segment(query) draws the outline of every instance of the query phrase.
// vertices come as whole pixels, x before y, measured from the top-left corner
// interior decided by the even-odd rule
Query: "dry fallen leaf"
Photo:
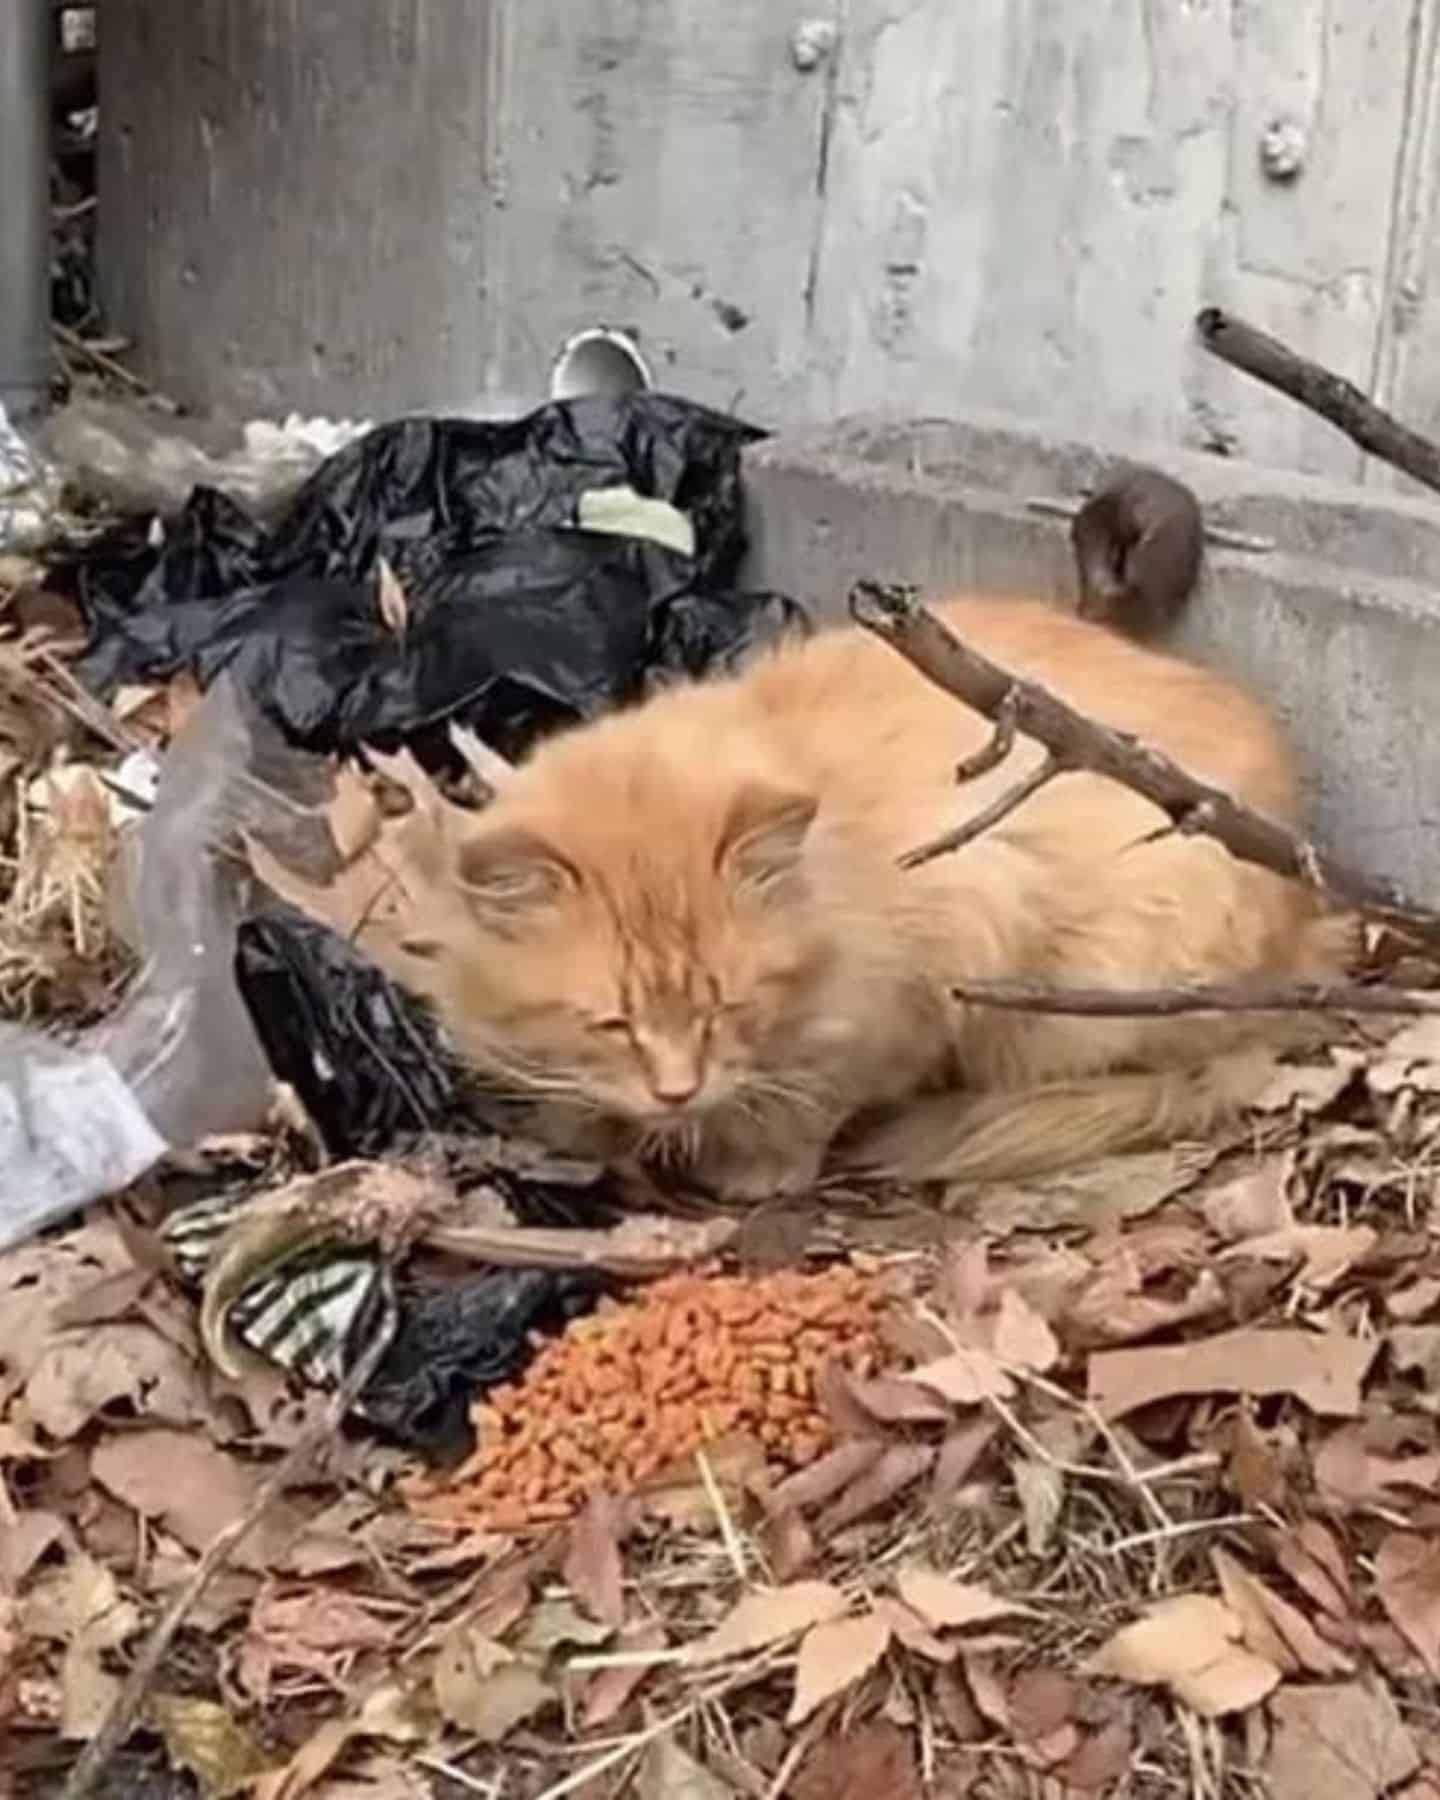
[[[58,1307],[92,1289],[100,1279],[132,1269],[133,1260],[117,1228],[106,1218],[52,1238],[42,1238],[0,1253],[0,1364],[17,1385],[22,1385],[53,1340],[53,1317]]]
[[[1005,1685],[998,1675],[993,1657],[964,1649],[962,1658],[967,1684],[975,1706],[981,1716],[1000,1731],[1008,1733],[1011,1729],[1008,1695]]]
[[[1343,1554],[1331,1533],[1318,1520],[1306,1520],[1296,1529],[1275,1529],[1266,1534],[1264,1540],[1276,1563],[1307,1596],[1336,1622],[1347,1622],[1353,1609],[1353,1596],[1349,1573]]]
[[[1079,1225],[1091,1228],[1143,1216],[1188,1186],[1210,1159],[1210,1152],[1195,1154],[1185,1150],[1164,1150],[1106,1159],[1025,1184],[986,1184],[975,1191],[965,1210],[977,1228],[1000,1239],[1022,1231],[1044,1231]]]
[[[1233,1242],[1281,1231],[1293,1224],[1293,1214],[1286,1192],[1293,1160],[1288,1156],[1275,1156],[1268,1159],[1257,1168],[1218,1188],[1204,1199],[1201,1210],[1215,1234]]]
[[[46,1510],[12,1511],[8,1522],[0,1533],[0,1594],[15,1592],[50,1549],[72,1538],[73,1534],[68,1522],[57,1513]]]
[[[844,1594],[829,1582],[803,1581],[772,1589],[758,1589],[745,1596],[709,1635],[688,1647],[685,1660],[694,1667],[759,1650],[841,1616],[848,1610]]]
[[[23,1599],[16,1614],[22,1637],[64,1644],[60,1675],[60,1730],[63,1737],[77,1741],[91,1737],[100,1726],[119,1692],[119,1682],[102,1664],[102,1653],[116,1649],[138,1629],[141,1615],[132,1601],[122,1597],[113,1572],[83,1552],[56,1569],[42,1572]]]
[[[1289,1490],[1284,1464],[1269,1440],[1260,1432],[1250,1414],[1242,1408],[1237,1411],[1230,1429],[1226,1476],[1228,1483],[1247,1508],[1269,1507],[1283,1512]]]
[[[1306,1673],[1323,1676],[1351,1673],[1353,1662],[1323,1638],[1297,1608],[1273,1591],[1222,1548],[1211,1552],[1225,1602],[1242,1622],[1243,1640],[1248,1648],[1276,1664],[1283,1674]]]
[[[992,1349],[997,1360],[1006,1367],[1043,1373],[1054,1367],[1060,1355],[1059,1343],[1049,1324],[1014,1289],[1006,1288],[1002,1294],[993,1328]]]
[[[1070,1346],[1115,1345],[1133,1342],[1215,1314],[1225,1306],[1225,1293],[1211,1268],[1202,1268],[1186,1291],[1175,1298],[1140,1291],[1144,1273],[1133,1253],[1126,1247],[1109,1257],[1090,1280],[1069,1298],[1062,1321],[1064,1339]]]
[[[584,1690],[582,1721],[586,1730],[593,1730],[610,1722],[624,1707],[630,1698],[653,1671],[644,1661],[622,1662],[597,1670]],[[648,1621],[621,1632],[614,1647],[617,1653],[638,1658],[663,1651],[666,1646],[666,1634],[658,1623]]]
[[[848,1383],[851,1399],[873,1420],[882,1424],[942,1424],[949,1420],[952,1411],[947,1404],[902,1376],[883,1375],[866,1379],[851,1376]]]
[[[1053,1669],[1037,1667],[1023,1672],[1012,1685],[1008,1698],[1008,1704],[1013,1730],[1017,1738],[1028,1740],[1049,1740],[1073,1719],[1078,1694],[1077,1685],[1072,1679]],[[1069,1754],[1072,1744],[1064,1752]]]
[[[1386,1308],[1392,1317],[1404,1323],[1413,1323],[1420,1320],[1440,1302],[1440,1278],[1423,1277],[1389,1294],[1386,1299]]]
[[[1379,1095],[1389,1095],[1402,1086],[1417,1086],[1432,1092],[1440,1082],[1440,1029],[1434,1017],[1420,1019],[1396,1033],[1385,1046],[1383,1053],[1371,1061],[1366,1070],[1366,1081],[1372,1092]]]
[[[845,1526],[887,1505],[931,1470],[936,1463],[937,1453],[933,1447],[917,1443],[895,1443],[885,1447],[879,1458],[846,1489],[820,1516],[815,1527],[817,1537],[823,1541]]]
[[[553,1652],[567,1647],[592,1648],[608,1643],[613,1634],[612,1628],[584,1617],[568,1597],[544,1598],[528,1612],[519,1631],[510,1639],[516,1648],[536,1658],[546,1658]]]
[[[902,1602],[937,1631],[966,1626],[1010,1616],[1035,1616],[1031,1608],[992,1593],[984,1584],[958,1581],[922,1567],[901,1570],[896,1578],[896,1588]]]
[[[1401,1373],[1418,1372],[1425,1387],[1430,1390],[1440,1387],[1440,1326],[1435,1325],[1399,1326],[1386,1333],[1386,1341],[1393,1366]]]
[[[1011,1466],[1011,1476],[1021,1508],[1025,1526],[1026,1547],[1033,1557],[1046,1555],[1063,1508],[1065,1496],[1065,1475],[1055,1464],[1035,1458],[1020,1458]]]
[[[449,1632],[442,1642],[433,1675],[434,1698],[446,1720],[489,1746],[500,1743],[516,1725],[530,1718],[557,1698],[556,1692],[531,1665],[516,1658],[508,1649],[462,1625]]]
[[[159,1428],[106,1439],[94,1450],[91,1475],[114,1496],[148,1518],[160,1520],[188,1548],[202,1552],[219,1532],[251,1508],[262,1479],[256,1466],[243,1463],[198,1436]],[[261,1570],[277,1557],[299,1526],[293,1505],[281,1502],[273,1505],[248,1538],[236,1549],[233,1560],[240,1566]]]
[[[1285,1686],[1269,1703],[1274,1730],[1264,1772],[1272,1800],[1372,1800],[1416,1772],[1421,1759],[1387,1689],[1354,1682],[1330,1686]]]
[[[256,1598],[239,1651],[238,1681],[248,1694],[263,1703],[268,1697],[276,1669],[300,1670],[341,1689],[357,1656],[364,1652],[384,1652],[395,1635],[394,1611],[339,1588],[309,1586],[288,1590],[270,1584]]]
[[[1134,1751],[1133,1731],[1127,1718],[1121,1717],[1112,1720],[1080,1745],[1054,1772],[1067,1788],[1083,1794],[1098,1791],[1119,1780],[1129,1769]]]
[[[911,1734],[880,1719],[853,1730],[829,1732],[821,1738],[785,1790],[792,1800],[922,1800],[922,1788]]]
[[[962,1348],[908,1372],[905,1378],[931,1390],[957,1405],[973,1405],[990,1398],[1007,1398],[1015,1392],[1015,1384],[992,1354],[982,1349]]]
[[[205,1396],[194,1361],[146,1324],[119,1322],[58,1333],[46,1344],[30,1372],[24,1392],[32,1421],[53,1438],[64,1439],[78,1435],[98,1413],[121,1402],[136,1416],[172,1426],[189,1426],[206,1418]]]
[[[958,1653],[959,1643],[945,1644],[914,1611],[896,1599],[881,1595],[873,1598],[873,1610],[888,1623],[892,1636],[913,1653],[941,1665],[951,1663]]]
[[[1384,1455],[1370,1447],[1364,1427],[1345,1427],[1331,1434],[1313,1457],[1315,1481],[1323,1501],[1339,1510],[1377,1505],[1396,1506],[1405,1490],[1428,1491],[1440,1481],[1440,1451],[1400,1456]]]
[[[570,1545],[564,1567],[564,1577],[578,1600],[595,1619],[617,1630],[624,1620],[623,1575],[619,1536],[624,1514],[623,1505],[614,1497],[600,1490],[594,1494],[572,1529]]]
[[[1164,1685],[1194,1711],[1209,1719],[1252,1707],[1270,1693],[1281,1679],[1276,1665],[1241,1647],[1242,1623],[1229,1608],[1209,1595],[1190,1594],[1171,1597],[1153,1604],[1142,1619],[1120,1630],[1082,1665],[1082,1673],[1106,1675],[1141,1685]]]
[[[697,1762],[675,1743],[673,1736],[666,1734],[649,1749],[641,1765],[638,1792],[641,1800],[733,1800],[733,1790],[710,1771]]]
[[[357,1711],[323,1721],[285,1765],[258,1779],[252,1800],[296,1800],[312,1791],[354,1739],[380,1737],[399,1744],[415,1744],[433,1735],[437,1722],[432,1705],[419,1691],[386,1682],[366,1695]],[[330,1800],[335,1784],[328,1783],[316,1792],[316,1800]]]
[[[934,1465],[930,1489],[931,1508],[939,1509],[951,1503],[998,1433],[998,1424],[992,1419],[982,1416],[949,1432],[941,1443]]]
[[[1115,1418],[1157,1400],[1206,1393],[1263,1395],[1289,1393],[1323,1416],[1353,1416],[1360,1411],[1360,1385],[1379,1348],[1378,1341],[1295,1330],[1244,1329],[1181,1345],[1097,1352],[1089,1358],[1088,1397],[1107,1418]]]
[[[1220,1262],[1246,1258],[1279,1262],[1302,1261],[1297,1279],[1312,1286],[1322,1287],[1331,1285],[1375,1248],[1377,1233],[1368,1226],[1292,1225],[1275,1232],[1246,1239],[1220,1253]]]
[[[771,1493],[764,1489],[757,1497],[765,1511],[765,1519],[760,1531],[760,1541],[769,1573],[782,1585],[800,1577],[815,1561],[817,1548],[814,1536],[800,1512],[794,1508],[778,1508]]]
[[[773,1506],[777,1511],[809,1509],[822,1504],[844,1490],[879,1461],[886,1448],[883,1439],[875,1438],[841,1444],[814,1463],[789,1476],[774,1489],[772,1497]]]
[[[1325,1111],[1340,1095],[1349,1084],[1361,1059],[1352,1053],[1332,1050],[1330,1064],[1321,1066],[1311,1065],[1282,1066],[1277,1068],[1266,1089],[1252,1105],[1258,1110],[1279,1112],[1292,1108],[1303,1116]]]
[[[163,1738],[171,1766],[191,1773],[207,1800],[225,1800],[248,1789],[269,1763],[255,1738],[219,1703],[194,1696],[161,1692],[152,1695],[147,1703],[147,1714]]]
[[[876,1611],[861,1617],[832,1620],[812,1628],[801,1642],[797,1663],[795,1692],[786,1722],[792,1728],[802,1724],[825,1702],[841,1694],[868,1674],[888,1649],[891,1633],[889,1621]]]
[[[1375,1583],[1377,1595],[1394,1625],[1420,1656],[1433,1679],[1440,1679],[1440,1542],[1395,1530],[1382,1541],[1375,1555]]]

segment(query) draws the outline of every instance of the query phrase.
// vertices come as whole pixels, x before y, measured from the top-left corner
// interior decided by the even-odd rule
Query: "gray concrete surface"
[[[1256,462],[1394,485],[1344,439],[1287,401],[1204,356],[1189,335],[1197,307],[1223,304],[1331,365],[1426,430],[1440,422],[1440,0],[1111,0],[794,0],[272,0],[115,0],[101,24],[101,274],[115,325],[136,337],[143,368],[188,403],[370,415],[416,406],[512,407],[545,394],[551,362],[572,331],[599,323],[628,328],[662,383],[777,425],[816,422],[864,410],[1000,409],[1048,428],[1195,448],[1220,443]]]
[[[1326,846],[1440,904],[1440,510],[1428,502],[1378,496],[1357,487],[1261,470],[1225,459],[1160,451],[1149,458],[1193,486],[1212,533],[1200,584],[1174,646],[1236,676],[1268,698],[1288,722],[1307,762],[1316,835]],[[904,425],[860,418],[823,431],[784,434],[747,453],[752,543],[748,579],[798,596],[821,616],[842,616],[848,585],[860,576],[911,581],[938,595],[961,589],[1022,592],[1073,606],[1075,590],[1065,519],[1052,508],[1075,500],[1106,460],[1090,446],[1029,433],[994,417]]]
[[[9,0],[0,10],[0,403],[12,419],[27,418],[47,400],[51,362],[49,306],[50,225],[49,156],[51,40],[54,27],[49,0]]]

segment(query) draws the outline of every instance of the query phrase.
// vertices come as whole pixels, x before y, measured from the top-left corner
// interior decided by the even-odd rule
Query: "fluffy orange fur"
[[[1064,775],[967,848],[906,872],[900,856],[996,798],[1040,753],[1023,740],[998,771],[957,787],[955,761],[984,743],[990,728],[864,632],[846,627],[777,650],[738,676],[680,688],[543,744],[453,846],[447,876],[430,896],[425,949],[430,990],[457,1041],[482,1072],[533,1099],[543,1130],[569,1149],[682,1165],[723,1197],[754,1197],[809,1187],[827,1162],[913,1179],[1006,1178],[1197,1130],[1253,1092],[1262,1022],[1254,1018],[1080,1019],[959,1005],[950,994],[957,979],[1006,978],[1117,989],[1242,978],[1328,978],[1344,967],[1352,932],[1299,887],[1237,860],[1205,837],[1147,838],[1166,820],[1133,791],[1083,772]],[[1287,821],[1298,816],[1297,774],[1282,734],[1264,709],[1226,679],[1035,603],[962,598],[939,610],[969,642],[1007,668],[1045,683],[1087,714],[1152,743],[1254,807]]]

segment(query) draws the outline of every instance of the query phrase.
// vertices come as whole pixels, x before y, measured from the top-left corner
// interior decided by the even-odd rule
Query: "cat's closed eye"
[[[587,1024],[588,1030],[597,1035],[616,1038],[629,1038],[632,1034],[632,1028],[629,1019],[621,1015],[609,1015],[589,1020]]]

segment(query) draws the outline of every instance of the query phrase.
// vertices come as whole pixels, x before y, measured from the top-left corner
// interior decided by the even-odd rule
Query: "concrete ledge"
[[[1440,505],[1198,455],[1125,450],[1188,481],[1204,506],[1208,528],[1232,541],[1207,544],[1205,572],[1175,647],[1241,678],[1268,698],[1291,726],[1310,768],[1315,832],[1328,848],[1440,901]],[[972,417],[905,424],[855,419],[823,431],[776,437],[748,453],[747,472],[753,546],[748,578],[801,598],[821,616],[840,616],[849,584],[859,575],[909,580],[938,593],[963,588],[1026,593],[1073,605],[1074,583],[1065,519],[1043,505],[1075,500],[1115,454],[1022,431],[1009,421]]]

